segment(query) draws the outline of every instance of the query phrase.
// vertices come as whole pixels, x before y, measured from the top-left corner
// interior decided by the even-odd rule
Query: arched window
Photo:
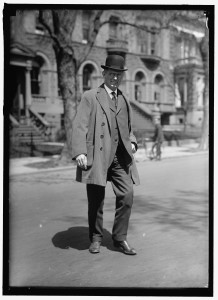
[[[140,102],[143,101],[143,97],[145,94],[145,87],[146,89],[145,82],[145,74],[144,76],[143,72],[140,71],[136,73],[135,77],[135,81],[134,94],[135,100]]]
[[[88,64],[84,66],[83,71],[83,92],[95,87],[96,87],[96,71],[93,65],[92,64]]]
[[[154,82],[155,86],[154,93],[154,101],[158,103],[162,102],[163,100],[164,95],[163,91],[164,87],[164,83],[163,76],[159,74],[157,75],[156,76]]]

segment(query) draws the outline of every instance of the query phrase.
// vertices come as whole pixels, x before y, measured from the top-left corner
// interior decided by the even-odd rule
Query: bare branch
[[[89,33],[89,42],[86,47],[84,54],[83,52],[83,57],[78,61],[77,68],[78,70],[81,65],[86,59],[92,48],[94,44],[98,33],[101,27],[100,19],[103,13],[103,10],[96,10],[92,17],[92,20],[90,25],[91,27]]]
[[[150,32],[152,32],[152,30],[151,30],[145,26],[143,26],[132,23],[125,21],[121,21],[121,20],[117,22],[117,24],[126,25],[139,29],[143,31]],[[110,19],[105,21],[100,24],[100,28],[101,27],[107,24],[111,23]]]
[[[162,30],[171,28],[173,24],[173,22],[178,21],[181,17],[183,20],[186,16],[184,15],[184,11],[178,11],[174,10],[176,11],[169,11],[167,14],[165,10],[162,19],[162,26],[155,28],[156,31],[159,32]],[[127,25],[137,29],[148,32],[153,33],[153,29],[151,29],[145,25],[142,26],[142,25],[135,23],[128,22],[124,20],[125,21],[118,20],[116,24]],[[190,22],[198,22],[203,19],[201,18],[204,16],[204,12],[200,10],[197,16],[189,17],[187,20]],[[111,20],[109,19],[101,23],[100,26],[101,27],[107,24],[111,23]]]
[[[58,39],[56,35],[54,33],[51,27],[46,21],[43,14],[44,11],[40,10],[39,11],[39,20],[40,22],[48,32],[50,36],[55,43],[58,48],[60,48],[60,44]]]
[[[72,33],[75,27],[76,16],[77,14],[77,10],[69,10],[62,9],[58,10],[52,10],[52,12],[54,20],[54,29],[56,34],[59,35],[66,40],[70,41],[72,37]]]

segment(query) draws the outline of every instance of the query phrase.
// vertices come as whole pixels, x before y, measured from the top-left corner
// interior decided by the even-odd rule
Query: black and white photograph
[[[5,3],[2,9],[3,21],[4,65],[4,143],[3,254],[3,295],[114,296],[213,296],[213,141],[214,65],[214,5],[201,5],[101,4],[59,4],[19,4]]]

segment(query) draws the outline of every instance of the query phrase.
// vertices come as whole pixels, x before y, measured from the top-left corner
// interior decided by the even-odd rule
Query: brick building
[[[204,36],[204,25],[199,22],[191,22],[185,13],[183,17],[177,18],[169,27],[165,26],[166,12],[155,10],[105,10],[101,18],[102,22],[108,20],[101,28],[98,34],[94,45],[86,60],[81,66],[78,73],[80,93],[88,89],[99,86],[102,82],[102,71],[101,64],[105,63],[107,53],[119,53],[125,57],[126,65],[128,69],[125,73],[123,82],[120,88],[129,98],[133,111],[133,124],[134,130],[150,132],[153,128],[153,117],[159,117],[163,126],[183,126],[184,122],[195,127],[200,127],[203,119],[203,103],[204,73],[199,48],[199,40]],[[50,39],[38,19],[38,12],[34,10],[24,10],[11,17],[10,70],[10,101],[11,105],[10,116],[11,123],[22,131],[25,126],[33,125],[39,129],[41,135],[45,137],[52,128],[52,134],[54,141],[63,126],[63,105],[58,86],[57,70],[55,56]],[[80,51],[88,43],[88,32],[92,10],[78,10],[72,38],[74,45],[75,51]],[[125,25],[125,21],[138,26]],[[139,30],[137,26],[145,28],[147,30]],[[26,124],[26,118],[31,124]]]

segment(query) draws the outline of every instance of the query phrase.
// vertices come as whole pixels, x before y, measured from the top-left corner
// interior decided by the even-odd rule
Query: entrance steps
[[[30,125],[24,124],[19,124],[19,127],[14,128],[13,131],[13,141],[14,143],[25,144],[36,144],[41,143],[45,141],[44,138],[38,130],[31,124]]]

